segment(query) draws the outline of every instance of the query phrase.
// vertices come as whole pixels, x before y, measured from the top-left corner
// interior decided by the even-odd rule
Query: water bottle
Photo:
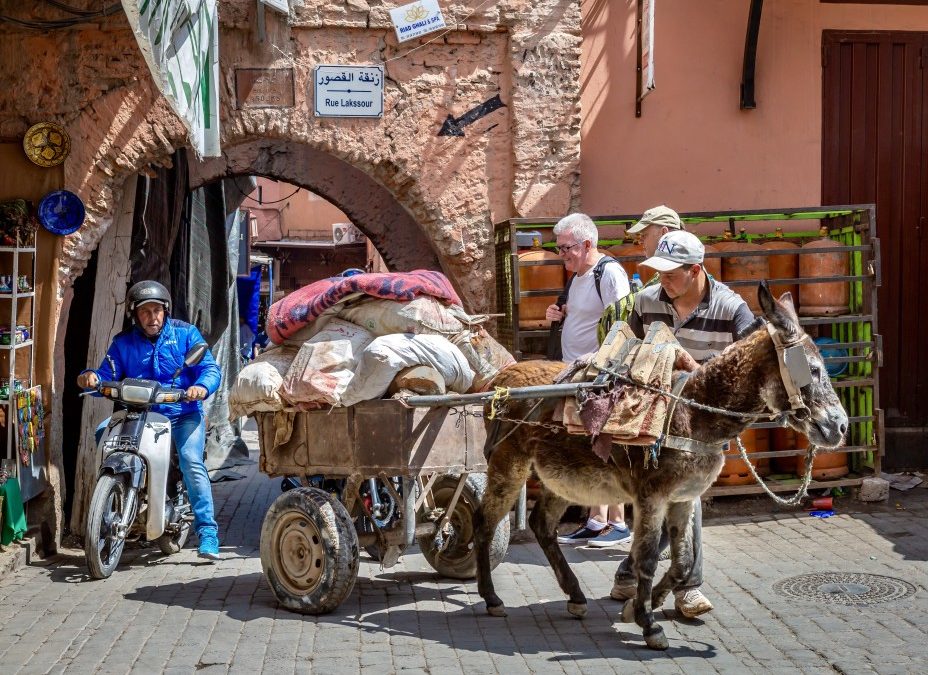
[[[632,293],[636,293],[643,288],[643,283],[640,276],[637,272],[632,275],[630,282],[630,289]]]

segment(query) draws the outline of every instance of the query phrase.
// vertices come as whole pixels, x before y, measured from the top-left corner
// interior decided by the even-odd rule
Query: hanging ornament
[[[60,126],[51,122],[42,122],[34,125],[26,132],[23,141],[23,147],[28,158],[38,166],[49,167],[61,164],[69,154],[71,143],[67,132]]]

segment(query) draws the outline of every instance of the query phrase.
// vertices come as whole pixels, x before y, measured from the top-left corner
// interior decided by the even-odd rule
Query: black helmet
[[[151,280],[145,280],[135,284],[127,291],[127,312],[130,316],[134,315],[135,309],[142,304],[153,301],[158,301],[163,305],[166,312],[170,312],[170,295],[165,286],[158,282]]]

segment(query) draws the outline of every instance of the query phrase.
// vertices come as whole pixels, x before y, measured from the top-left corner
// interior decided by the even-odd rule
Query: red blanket
[[[280,344],[346,296],[356,293],[362,293],[376,297],[404,301],[408,301],[424,294],[452,304],[462,304],[447,278],[442,273],[426,270],[416,270],[402,273],[376,273],[360,274],[349,277],[334,277],[312,283],[288,295],[270,307],[267,316],[267,333],[272,342]]]

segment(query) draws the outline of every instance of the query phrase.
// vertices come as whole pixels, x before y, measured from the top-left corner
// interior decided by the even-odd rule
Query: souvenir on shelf
[[[20,459],[25,467],[31,463],[31,456],[41,445],[44,440],[44,407],[42,401],[41,385],[22,390],[15,394],[15,412],[16,436]]]
[[[23,199],[15,199],[0,202],[0,246],[15,247],[13,246],[28,247],[34,246],[37,226],[31,203]]]

